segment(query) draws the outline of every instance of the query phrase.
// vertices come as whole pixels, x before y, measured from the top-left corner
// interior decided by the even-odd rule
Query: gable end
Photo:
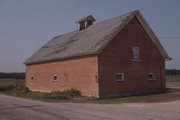
[[[168,60],[172,60],[171,59],[164,48],[163,47],[159,41],[157,37],[146,21],[139,11],[138,12],[136,15],[137,20],[138,19],[140,23],[143,27],[151,39],[152,41],[158,49],[163,57],[164,57],[164,59],[168,61]]]

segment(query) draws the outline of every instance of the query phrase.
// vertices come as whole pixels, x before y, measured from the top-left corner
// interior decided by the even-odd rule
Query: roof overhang
[[[166,61],[168,61],[172,59],[173,58],[170,58],[166,51],[163,47],[159,41],[157,37],[146,21],[140,12],[137,10],[137,14],[135,15],[138,19],[143,27],[144,28],[151,39],[160,52],[162,56],[163,56]]]

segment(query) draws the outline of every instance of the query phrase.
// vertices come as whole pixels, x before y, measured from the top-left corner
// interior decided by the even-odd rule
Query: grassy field
[[[119,98],[103,99],[99,99],[92,97],[75,96],[72,98],[67,96],[67,94],[62,93],[58,92],[51,93],[35,92],[24,90],[20,90],[14,89],[12,90],[0,91],[0,93],[4,94],[8,94],[8,95],[20,97],[24,98],[33,99],[44,101],[59,102],[68,102],[87,103],[99,103],[103,104],[116,103],[142,103],[163,102],[178,100],[180,100],[180,91],[172,92],[165,92],[161,93],[153,94],[138,96],[123,97]],[[166,86],[169,87],[173,87],[180,88],[180,75],[167,75],[166,78]],[[17,87],[18,86],[23,86],[24,84],[24,80],[5,79],[0,79],[0,88],[4,86],[13,85]],[[68,95],[69,96],[69,93]]]
[[[166,75],[166,87],[180,87],[180,75]]]
[[[1,79],[0,77],[0,86],[4,86],[13,85],[18,85],[16,84],[20,85],[24,85],[25,81],[24,79],[19,79],[5,78]]]
[[[11,87],[11,89],[15,88],[18,89],[16,88],[21,88],[25,86],[25,80],[23,79],[17,79],[3,78],[5,79],[0,79],[0,90],[6,89],[10,89]]]

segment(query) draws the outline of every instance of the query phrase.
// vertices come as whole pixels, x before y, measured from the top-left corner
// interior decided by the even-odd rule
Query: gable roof
[[[83,30],[79,31],[78,30],[62,35],[57,36],[52,39],[49,41],[41,48],[28,59],[25,62],[25,64],[32,64],[36,63],[45,62],[67,58],[69,58],[79,56],[97,54],[102,51],[105,46],[118,34],[123,27],[127,24],[136,16],[140,21],[143,26],[153,41],[153,42],[157,47],[165,59],[169,59],[169,57],[165,50],[162,46],[153,32],[147,23],[138,10],[137,10],[130,12],[121,16],[117,17],[101,22],[94,24]]]

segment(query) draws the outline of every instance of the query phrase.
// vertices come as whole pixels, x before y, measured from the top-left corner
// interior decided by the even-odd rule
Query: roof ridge
[[[114,19],[115,19],[128,15],[135,15],[140,12],[138,11],[140,10],[133,10],[135,11],[128,12],[122,15],[108,19],[92,24],[94,25],[104,22],[110,21]]]
[[[105,22],[110,21],[117,18],[128,15],[129,14],[133,14],[134,15],[138,13],[139,11],[140,10],[136,10],[129,12],[119,16],[115,17],[105,20],[101,21],[91,25],[92,26]],[[69,34],[75,32],[80,32],[77,30],[73,30],[73,31],[62,34],[56,36],[51,39],[51,40],[56,38],[59,37]]]

